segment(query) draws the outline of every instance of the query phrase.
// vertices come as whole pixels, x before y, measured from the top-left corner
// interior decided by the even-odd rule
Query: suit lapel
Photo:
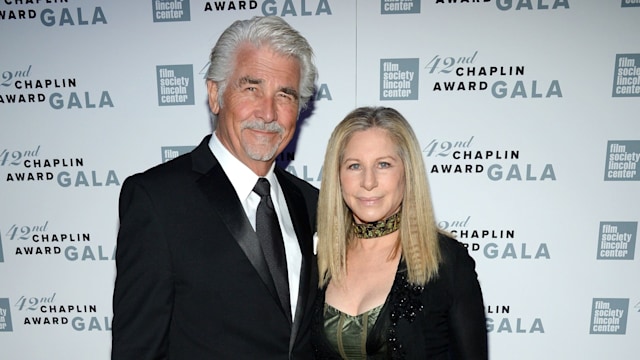
[[[274,283],[259,245],[257,237],[241,205],[234,188],[216,159],[211,152],[208,145],[211,136],[207,136],[191,153],[194,171],[203,175],[197,180],[198,186],[210,203],[212,208],[225,224],[229,232],[242,250],[264,283],[275,300],[280,303]],[[309,313],[309,307],[313,302],[311,291],[316,284],[311,284],[314,268],[313,243],[311,236],[312,232],[309,215],[307,211],[305,198],[294,184],[288,179],[283,169],[276,167],[275,173],[282,188],[302,255],[298,300],[290,338],[289,353],[293,349],[304,315]]]
[[[204,175],[196,182],[211,204],[211,207],[221,219],[234,239],[238,244],[265,284],[274,298],[279,299],[267,265],[258,243],[257,237],[241,205],[234,188],[221,167],[209,149],[208,144],[210,136],[207,136],[199,146],[192,152],[193,170]]]
[[[283,174],[284,170],[276,167],[275,172],[284,194],[288,209],[291,216],[291,220],[298,240],[302,256],[302,259],[299,284],[299,290],[295,316],[292,325],[292,332],[290,340],[290,352],[291,352],[297,336],[303,316],[306,312],[309,301],[309,295],[310,278],[313,262],[313,242],[311,238],[311,229],[305,199],[295,186]]]

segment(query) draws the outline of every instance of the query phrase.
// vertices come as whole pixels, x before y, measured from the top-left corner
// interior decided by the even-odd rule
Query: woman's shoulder
[[[440,252],[442,260],[439,269],[439,278],[446,281],[450,286],[454,286],[464,279],[477,277],[475,272],[476,262],[469,253],[467,246],[456,239],[452,236],[442,232],[439,236]]]
[[[438,236],[439,246],[440,252],[444,260],[450,259],[451,258],[455,259],[459,257],[469,257],[467,246],[456,239],[451,235],[445,232],[439,232]]]

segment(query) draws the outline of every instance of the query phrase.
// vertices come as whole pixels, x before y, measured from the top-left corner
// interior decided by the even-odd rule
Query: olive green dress
[[[361,314],[355,316],[344,313],[328,304],[324,303],[324,330],[326,338],[336,352],[338,352],[343,359],[354,360],[360,360],[371,359],[371,353],[367,358],[367,338],[374,326],[384,304],[382,304]],[[382,357],[386,352],[386,348],[382,347],[378,352]]]

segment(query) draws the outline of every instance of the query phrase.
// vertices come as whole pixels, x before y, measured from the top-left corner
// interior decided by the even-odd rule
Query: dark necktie
[[[278,220],[270,194],[270,184],[268,180],[264,178],[259,178],[253,190],[261,197],[256,214],[256,232],[267,263],[276,287],[278,295],[286,313],[291,317],[290,297],[289,292],[288,276],[285,250],[281,231]]]

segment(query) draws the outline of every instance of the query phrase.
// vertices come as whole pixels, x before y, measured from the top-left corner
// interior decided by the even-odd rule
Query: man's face
[[[237,53],[235,69],[229,77],[223,97],[223,107],[218,102],[218,88],[216,83],[208,81],[209,104],[213,113],[217,114],[218,118],[216,133],[223,145],[238,159],[259,175],[264,175],[276,157],[286,146],[294,135],[298,112],[299,98],[300,66],[295,58],[282,56],[265,47],[257,48],[249,44],[240,45]]]

